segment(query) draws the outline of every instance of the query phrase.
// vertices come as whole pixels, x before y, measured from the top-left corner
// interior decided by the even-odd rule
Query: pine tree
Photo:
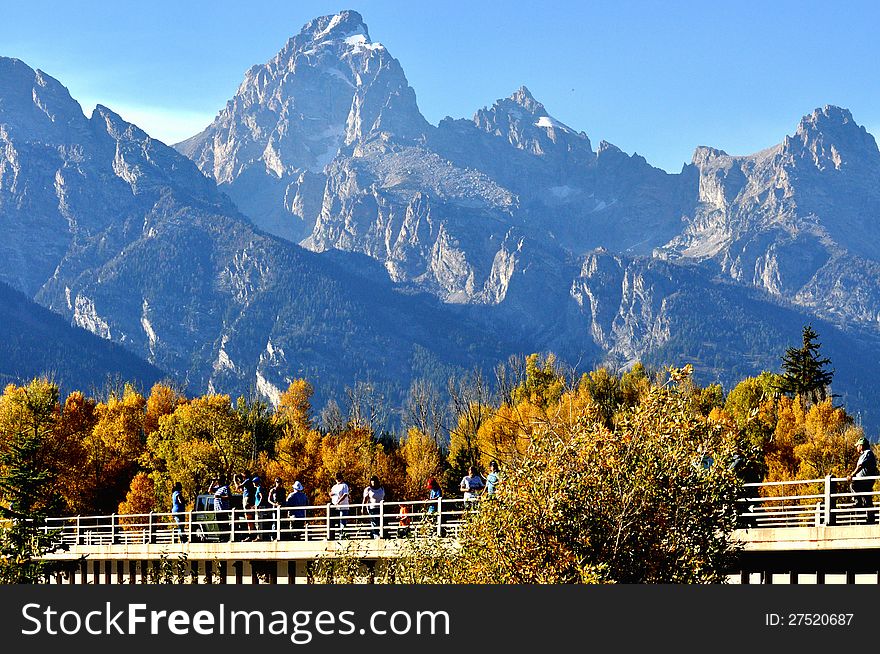
[[[782,361],[783,374],[777,388],[781,392],[792,397],[799,395],[809,404],[815,404],[826,399],[827,395],[827,389],[830,385],[834,374],[834,370],[825,368],[832,362],[827,358],[821,358],[819,352],[821,345],[817,340],[819,335],[813,330],[811,324],[803,327],[802,340],[802,348],[791,347],[787,349]]]

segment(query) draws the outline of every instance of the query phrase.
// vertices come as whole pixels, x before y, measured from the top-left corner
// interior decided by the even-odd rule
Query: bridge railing
[[[342,539],[399,538],[411,536],[454,536],[463,521],[465,514],[475,509],[476,503],[470,500],[441,498],[436,500],[400,502],[383,502],[376,505],[352,504],[346,507],[326,505],[170,513],[124,514],[78,516],[47,519],[44,529],[55,534],[64,545],[123,545],[192,542],[316,541]]]
[[[873,486],[880,476],[854,478],[858,482],[871,482],[871,490],[852,491],[846,478],[829,476],[819,479],[780,481],[744,484],[746,496],[739,500],[738,523],[739,528],[826,526],[868,524],[877,524],[880,507]]]

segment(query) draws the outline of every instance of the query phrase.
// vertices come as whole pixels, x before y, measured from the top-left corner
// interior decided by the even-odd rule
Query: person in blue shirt
[[[428,498],[426,499],[435,501],[435,502],[428,505],[428,513],[436,513],[438,504],[436,501],[442,498],[442,491],[437,481],[433,477],[429,478],[427,484]]]
[[[486,477],[486,492],[488,496],[493,495],[500,480],[500,472],[497,464],[494,460],[489,463],[489,472]]]
[[[179,542],[184,543],[188,541],[184,532],[184,521],[185,519],[183,515],[186,511],[182,490],[182,486],[181,482],[175,482],[172,491],[172,516],[176,525],[175,529]]]

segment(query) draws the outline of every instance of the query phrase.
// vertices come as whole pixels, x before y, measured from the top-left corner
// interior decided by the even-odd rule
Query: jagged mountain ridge
[[[488,365],[506,354],[503,341],[491,340],[429,296],[397,293],[385,276],[359,274],[333,260],[332,254],[319,255],[257,230],[192,162],[104,107],[97,107],[89,120],[60,83],[16,60],[0,58],[0,125],[6,144],[0,151],[0,217],[6,234],[0,278],[89,331],[122,345],[168,371],[192,390],[242,393],[254,389],[272,400],[296,376],[308,376],[326,396],[340,396],[345,386],[366,378],[398,395],[406,389],[411,378]],[[49,89],[53,103],[41,99]]]
[[[321,254],[311,254],[252,228],[227,199],[183,159],[101,107],[90,121],[54,112],[58,143],[45,148],[45,137],[21,138],[42,126],[41,92],[55,81],[34,82],[17,105],[25,118],[0,116],[11,156],[0,162],[0,215],[23,234],[8,244],[8,254],[47,260],[42,266],[8,266],[0,275],[94,332],[117,341],[184,375],[195,388],[236,391],[254,383],[269,398],[293,375],[336,388],[381,371],[382,382],[402,388],[412,376],[501,359],[508,352],[554,349],[570,361],[590,366],[609,352],[614,359],[682,362],[682,357],[695,357],[702,380],[724,380],[773,366],[773,350],[797,341],[802,323],[815,319],[787,295],[737,277],[724,262],[733,239],[716,249],[684,247],[711,232],[698,228],[704,216],[723,222],[726,209],[711,213],[720,187],[731,207],[758,166],[742,164],[741,175],[703,174],[696,162],[671,176],[602,141],[595,150],[586,135],[561,124],[524,88],[467,120],[445,120],[435,128],[422,119],[399,64],[372,42],[360,17],[348,13],[313,20],[276,60],[278,94],[257,92],[274,84],[260,66],[252,69],[248,103],[237,96],[213,125],[183,148],[202,147],[204,172],[231,171],[219,188],[241,203],[243,197],[272,209],[280,219],[315,223],[304,243]],[[308,67],[309,57],[337,63],[356,50],[348,60],[375,67],[368,90],[350,92],[342,139],[331,159],[329,143],[300,149],[311,122],[295,111],[298,95],[285,105],[285,88],[309,88],[296,75],[327,76],[324,64]],[[823,299],[831,283],[842,300],[846,316],[857,301],[869,328],[873,300],[860,270],[851,270],[845,251],[830,266],[819,251],[820,275],[806,271],[802,288]],[[810,175],[848,174],[842,153],[859,150],[837,145],[841,135],[817,118],[820,136],[787,175],[789,185]],[[880,359],[873,332],[819,323],[845,355],[872,362]],[[737,204],[744,216],[759,203],[767,220],[743,222],[746,235],[779,216],[768,196]],[[775,239],[806,219],[798,214],[808,196],[799,194],[785,229],[770,230],[754,247],[782,247]],[[608,275],[585,275],[601,245],[629,264],[599,266]],[[23,235],[32,229],[58,241],[54,255],[26,243]],[[709,297],[720,307],[713,332],[690,313],[712,311]],[[340,125],[344,102],[326,114],[326,124]],[[242,206],[251,221],[273,232],[273,224]],[[720,333],[752,345],[726,349]],[[325,96],[305,93],[319,115]],[[849,380],[848,397],[871,392]],[[766,294],[745,301],[744,285]],[[26,183],[44,194],[9,191]],[[728,155],[706,149],[707,160]],[[377,261],[381,275],[359,256]],[[426,290],[447,305],[417,294]],[[591,303],[604,297],[596,316]],[[336,313],[336,297],[348,298]],[[284,204],[274,204],[283,185]],[[632,256],[657,253],[655,260]],[[862,267],[875,265],[866,254]]]
[[[632,254],[649,254],[677,260],[711,262],[720,273],[842,324],[851,321],[878,327],[880,281],[875,272],[880,235],[875,227],[877,211],[878,150],[873,138],[845,110],[828,106],[804,117],[793,136],[759,154],[735,157],[711,148],[697,148],[691,165],[678,174],[669,175],[603,141],[594,153],[589,137],[561,123],[524,87],[467,120],[446,118],[435,128],[422,118],[399,64],[383,45],[379,50],[388,66],[374,68],[373,89],[406,88],[405,109],[373,97],[375,129],[346,139],[319,174],[314,170],[296,201],[276,205],[275,219],[313,228],[300,242],[317,252],[333,248],[366,254],[382,262],[392,280],[432,292],[447,303],[494,304],[504,301],[513,272],[534,265],[520,258],[521,242],[529,239],[542,260],[582,256],[597,246]],[[344,44],[349,31],[371,43],[361,15],[348,11],[310,21],[271,63],[251,70],[271,69],[279,61],[309,61],[308,76],[296,62],[284,68],[306,88],[313,77],[336,78],[340,48],[331,49],[336,58],[315,60],[306,54],[327,49],[327,25],[346,26],[334,43]],[[229,116],[254,116],[253,107],[237,114],[234,108],[251,96],[240,90],[221,116],[196,139],[213,134],[238,142],[237,133],[220,129]],[[220,184],[244,185],[266,202],[272,175],[240,177],[242,181],[214,175]],[[312,85],[311,102],[326,109],[335,97]],[[857,270],[841,288],[827,285],[845,269]],[[340,112],[356,123],[360,105],[353,101]],[[263,216],[243,210],[260,225]],[[270,145],[268,124],[261,144]],[[264,227],[290,238],[272,224]],[[212,171],[196,158],[205,173]],[[409,120],[410,130],[398,128]]]

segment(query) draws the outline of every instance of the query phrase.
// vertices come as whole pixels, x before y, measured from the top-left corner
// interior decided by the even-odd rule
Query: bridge
[[[368,583],[376,565],[405,553],[411,537],[439,536],[453,541],[467,513],[476,509],[479,503],[457,499],[442,499],[429,501],[385,502],[373,507],[362,504],[350,505],[348,515],[342,515],[331,505],[255,510],[199,511],[129,515],[81,516],[49,519],[46,529],[56,533],[64,549],[46,558],[71,562],[71,568],[48,579],[49,583],[149,583],[169,574],[169,569],[195,583],[312,583],[315,562],[332,557],[355,556],[366,565]],[[827,478],[746,484],[738,509],[738,524],[732,538],[740,550],[735,567],[727,572],[732,583],[880,583],[880,503],[873,493],[852,493],[845,478]],[[870,508],[860,506],[860,498],[870,498]]]
[[[476,502],[459,499],[440,499],[427,501],[383,502],[376,506],[352,503],[344,514],[333,505],[246,510],[233,508],[227,511],[202,510],[178,513],[78,516],[48,519],[44,530],[55,534],[62,548],[44,558],[72,564],[46,580],[50,583],[109,584],[148,583],[173,576],[194,583],[312,583],[315,563],[333,557],[353,556],[364,563],[368,574],[361,580],[369,582],[376,565],[406,553],[410,539],[436,536],[453,541],[466,513],[475,510]]]
[[[820,479],[797,480],[746,484],[738,515],[738,526],[732,538],[742,547],[737,570],[732,575],[731,581],[745,583],[880,583],[880,507],[875,492],[852,493],[845,478],[827,476]],[[864,477],[875,482],[880,477]]]

